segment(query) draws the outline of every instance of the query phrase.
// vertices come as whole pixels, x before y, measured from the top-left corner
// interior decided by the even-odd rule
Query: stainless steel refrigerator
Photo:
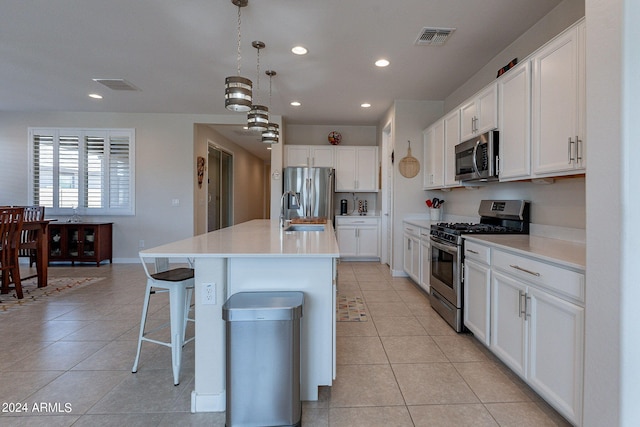
[[[334,180],[335,174],[333,168],[323,167],[287,167],[283,171],[284,218],[289,220],[294,218],[303,217],[325,217],[333,222],[334,216]],[[287,194],[288,190],[293,192],[298,196],[299,202],[291,193]]]

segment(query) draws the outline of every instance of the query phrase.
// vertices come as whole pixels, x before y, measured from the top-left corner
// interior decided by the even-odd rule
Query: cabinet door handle
[[[519,265],[510,265],[510,267],[527,273],[535,276],[540,277],[541,275],[540,273],[531,271],[518,266]]]
[[[531,317],[531,312],[530,307],[531,297],[526,294],[525,295],[525,319]]]
[[[467,249],[468,252],[479,255],[479,252],[476,251],[471,249]]]
[[[569,157],[568,163],[571,164],[574,160],[573,156],[572,155],[572,151],[571,147],[574,142],[570,136],[568,139],[568,159]]]
[[[525,294],[521,291],[519,291],[519,307],[518,309],[519,313],[519,317],[522,317],[526,312],[526,300],[523,308],[523,299],[525,296]]]
[[[577,135],[576,136],[576,161],[582,162],[582,157],[580,148],[582,144],[582,139],[581,141]]]

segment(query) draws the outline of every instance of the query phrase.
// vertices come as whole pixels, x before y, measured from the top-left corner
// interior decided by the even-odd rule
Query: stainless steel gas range
[[[478,212],[480,216],[480,222],[475,224],[465,223],[439,223],[431,226],[430,236],[431,242],[431,263],[430,296],[431,306],[458,332],[463,332],[463,279],[462,275],[464,258],[463,234],[528,234],[530,221],[529,202],[522,200],[482,200]]]

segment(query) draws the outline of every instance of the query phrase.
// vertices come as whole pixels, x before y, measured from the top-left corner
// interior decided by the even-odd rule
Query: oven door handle
[[[431,245],[436,248],[452,255],[456,256],[458,252],[458,247],[447,244],[440,243],[440,242],[436,240],[435,241],[433,237],[431,239]]]

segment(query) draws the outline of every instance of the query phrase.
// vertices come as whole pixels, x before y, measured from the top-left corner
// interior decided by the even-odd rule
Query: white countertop
[[[329,221],[325,226],[325,231],[308,231],[286,232],[279,226],[278,221],[266,220],[254,220],[212,232],[141,251],[140,256],[189,257],[216,257],[225,258],[248,257],[304,257],[339,258],[339,250],[332,225]]]
[[[403,219],[404,222],[418,227],[430,229],[431,225],[431,224],[435,224],[443,221],[434,221],[426,219]]]
[[[512,234],[492,235],[464,235],[463,237],[467,240],[494,246],[524,255],[531,256],[544,260],[555,263],[584,272],[586,267],[586,247],[583,243],[578,243],[562,240],[530,235],[516,235]]]

